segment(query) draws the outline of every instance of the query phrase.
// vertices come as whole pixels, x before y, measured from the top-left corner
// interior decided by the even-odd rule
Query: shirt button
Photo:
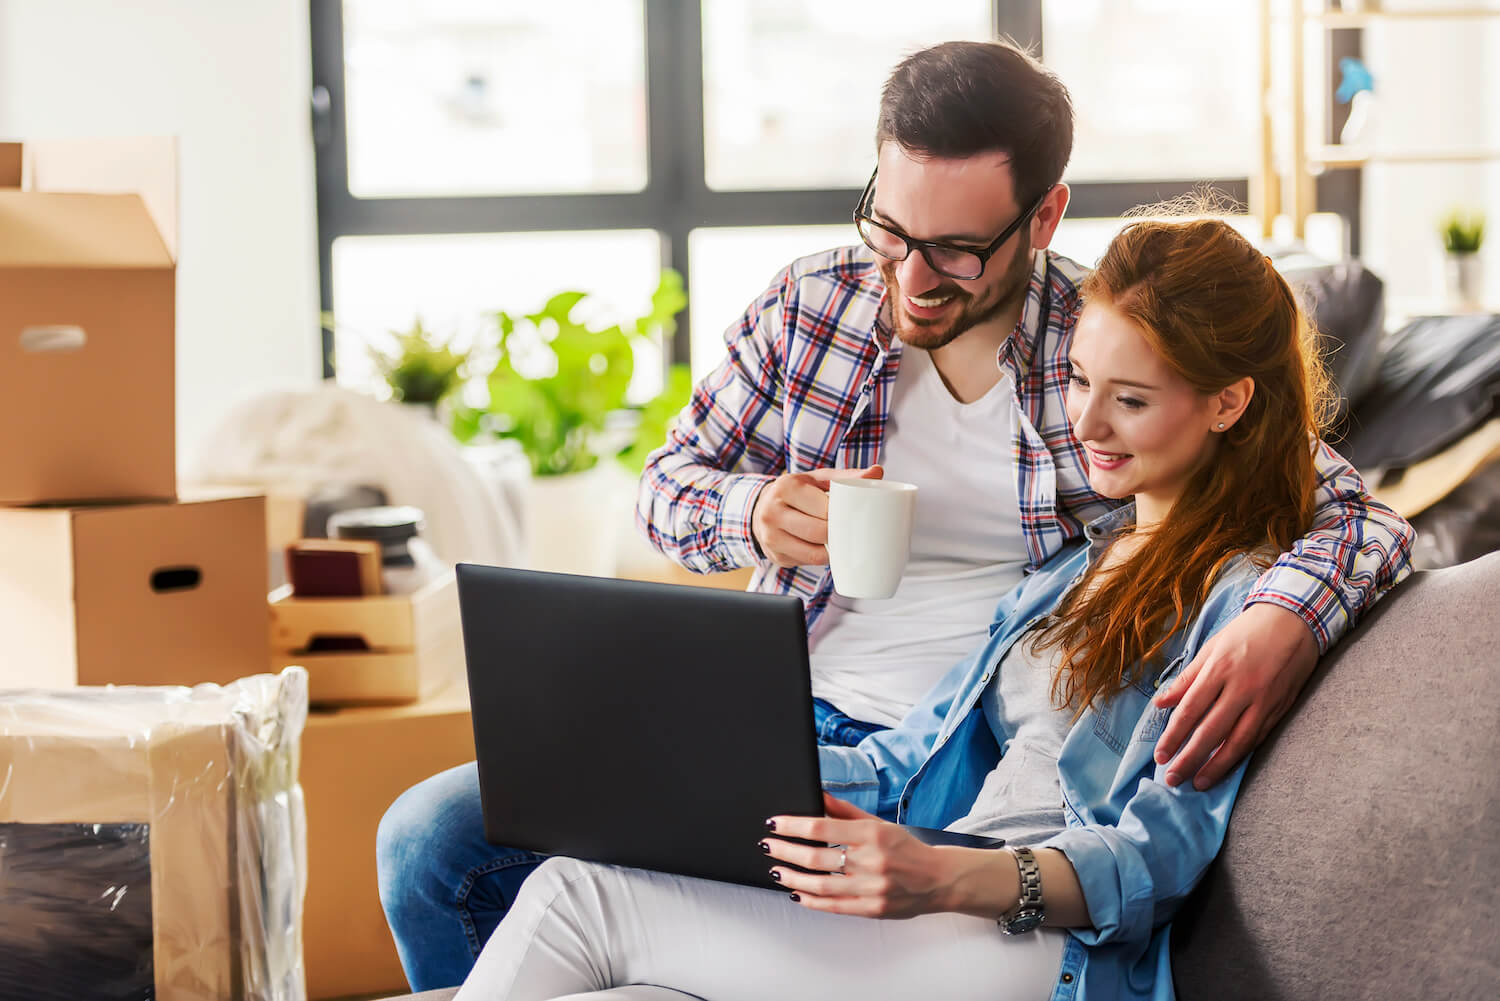
[[[1063,973],[1061,979],[1064,984],[1071,984],[1073,981],[1073,975],[1070,973]]]

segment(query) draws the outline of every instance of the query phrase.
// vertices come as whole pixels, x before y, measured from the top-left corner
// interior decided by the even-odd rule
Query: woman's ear
[[[1212,422],[1211,431],[1221,433],[1231,429],[1243,415],[1254,394],[1255,386],[1253,379],[1248,376],[1231,384],[1216,394],[1211,418]]]

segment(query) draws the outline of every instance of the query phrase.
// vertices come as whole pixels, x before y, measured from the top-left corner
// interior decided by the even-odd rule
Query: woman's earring
[[[1219,422],[1217,425],[1218,430],[1224,430],[1226,426],[1224,422]]]

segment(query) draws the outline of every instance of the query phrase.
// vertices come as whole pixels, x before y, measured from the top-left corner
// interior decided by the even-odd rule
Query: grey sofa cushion
[[[1416,575],[1378,605],[1366,623],[1325,661],[1294,713],[1253,760],[1220,857],[1173,927],[1175,977],[1180,998],[1224,1001],[1239,999],[1371,999],[1493,996],[1500,954],[1500,636],[1500,553],[1469,564]]]
[[[1323,351],[1337,396],[1336,420],[1342,421],[1349,409],[1360,401],[1373,385],[1380,365],[1385,316],[1382,280],[1353,258],[1336,263],[1309,263],[1305,255],[1294,255],[1275,262],[1298,295],[1319,334],[1319,347]]]
[[[1460,439],[1495,414],[1500,396],[1500,315],[1466,314],[1415,319],[1392,336],[1381,360],[1375,385],[1363,402],[1353,408],[1348,433],[1338,449],[1358,470],[1405,467],[1430,457]]]

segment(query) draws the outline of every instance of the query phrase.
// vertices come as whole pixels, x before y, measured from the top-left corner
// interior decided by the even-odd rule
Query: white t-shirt
[[[896,594],[888,600],[855,600],[835,593],[810,638],[813,693],[856,719],[893,726],[951,666],[974,651],[987,635],[997,601],[1021,579],[1026,557],[1015,488],[1012,448],[1015,408],[1012,381],[1006,374],[984,397],[967,405],[957,402],[944,384],[927,352],[907,346],[903,351],[886,428],[883,462],[886,478],[918,485],[910,559]]]

